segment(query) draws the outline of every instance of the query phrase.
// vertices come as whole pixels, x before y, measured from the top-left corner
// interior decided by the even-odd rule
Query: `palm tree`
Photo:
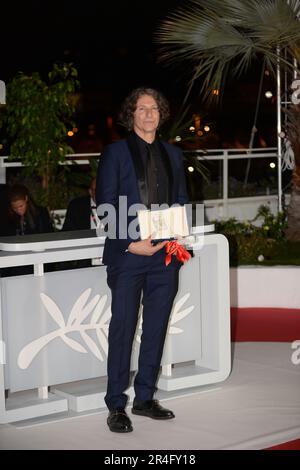
[[[156,33],[156,42],[160,45],[159,59],[170,64],[181,63],[185,61],[190,63],[192,72],[188,94],[191,88],[199,78],[203,79],[200,91],[205,99],[212,100],[219,97],[221,93],[213,94],[213,90],[222,90],[228,77],[238,77],[249,70],[255,61],[260,60],[263,66],[275,74],[279,58],[279,51],[286,51],[280,57],[280,68],[294,71],[294,56],[299,63],[300,57],[300,0],[187,0],[184,4],[172,13],[163,22]],[[293,192],[297,191],[300,198],[300,145],[299,108],[293,108],[294,125],[288,125],[287,130],[295,155],[295,168],[293,174]],[[291,203],[288,215],[288,223],[294,225],[297,221],[297,226],[291,231],[300,238],[300,203],[296,207]],[[292,216],[297,207],[298,217]]]
[[[248,70],[255,59],[264,59],[267,68],[274,71],[278,61],[277,48],[290,50],[295,57],[300,58],[300,30],[299,26],[300,6],[299,0],[188,0],[163,22],[156,35],[156,40],[161,46],[160,59],[171,63],[186,60],[193,64],[193,75],[191,83],[200,77],[204,77],[202,92],[208,97],[214,97],[211,92],[224,86],[227,75],[239,76]],[[281,57],[281,64],[293,69],[293,63]]]

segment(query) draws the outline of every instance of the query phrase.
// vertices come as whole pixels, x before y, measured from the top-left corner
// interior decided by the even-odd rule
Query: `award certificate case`
[[[186,210],[184,206],[176,206],[170,208],[159,210],[144,210],[138,211],[138,220],[139,222],[141,239],[147,239],[150,235],[152,239],[167,239],[189,236],[189,229],[187,219]]]

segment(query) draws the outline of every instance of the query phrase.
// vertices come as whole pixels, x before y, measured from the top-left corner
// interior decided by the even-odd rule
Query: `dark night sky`
[[[78,71],[86,110],[92,116],[99,115],[114,114],[123,98],[132,88],[142,85],[154,86],[164,92],[175,108],[181,103],[185,94],[189,77],[187,64],[174,70],[157,62],[157,48],[153,42],[153,35],[162,19],[180,4],[184,4],[186,0],[97,0],[89,0],[73,2],[64,0],[56,1],[27,1],[18,2],[11,1],[1,6],[1,21],[0,34],[1,46],[0,79],[7,81],[19,70],[28,73],[35,71],[45,74],[52,68],[52,64],[57,61],[73,62]],[[212,112],[212,119],[217,120],[220,126],[244,126],[246,133],[250,132],[254,111],[258,78],[254,75],[255,86],[237,96],[237,86],[232,85],[233,94],[228,94],[221,109]],[[194,111],[202,107],[201,101],[195,89],[192,99]]]
[[[156,63],[156,49],[153,44],[153,34],[160,20],[181,1],[168,0],[154,1],[135,0],[91,1],[74,2],[61,0],[62,1],[38,1],[8,2],[2,13],[0,33],[1,41],[1,78],[7,80],[14,73],[19,70],[30,72],[34,70],[47,71],[51,68],[52,63],[58,60],[74,62],[79,71],[79,76],[83,90],[113,90],[116,95],[123,95],[132,87],[146,82],[169,89],[171,73]]]

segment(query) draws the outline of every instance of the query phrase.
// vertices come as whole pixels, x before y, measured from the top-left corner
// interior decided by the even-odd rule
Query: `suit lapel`
[[[143,163],[136,140],[132,132],[127,138],[127,142],[130,152],[134,166],[137,180],[138,189],[140,197],[141,203],[147,206],[148,202],[148,191],[145,174],[145,171]]]

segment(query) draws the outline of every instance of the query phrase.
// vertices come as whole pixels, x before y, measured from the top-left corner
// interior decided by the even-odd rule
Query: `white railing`
[[[227,202],[228,196],[228,175],[229,177],[228,166],[229,160],[238,160],[243,159],[245,160],[261,158],[278,158],[277,148],[270,148],[246,149],[218,149],[200,150],[196,150],[192,152],[198,160],[204,161],[207,160],[223,160],[223,196],[222,200]]]
[[[70,154],[66,156],[66,160],[61,164],[64,165],[81,164],[81,165],[85,164],[86,165],[90,163],[90,158],[100,157],[100,153],[79,153],[77,154]],[[15,158],[14,160],[10,160],[8,156],[0,156],[0,184],[6,184],[6,169],[14,167],[20,167],[24,166],[20,159]],[[88,157],[85,159],[82,157]]]
[[[269,204],[273,213],[278,212],[278,201],[281,196],[281,187],[275,195],[245,196],[228,198],[229,193],[228,189],[229,173],[228,166],[230,160],[243,160],[264,158],[274,159],[278,160],[278,152],[276,147],[269,148],[241,149],[220,149],[198,150],[190,152],[185,152],[195,156],[198,160],[203,161],[209,160],[222,161],[222,198],[214,199],[208,199],[203,201],[207,209],[206,214],[209,220],[232,217],[243,220],[253,218],[256,213],[258,206],[264,204]],[[245,206],[243,210],[237,210],[238,206]]]
[[[214,199],[208,199],[203,201],[206,206],[212,210],[209,219],[216,218],[225,218],[229,216],[235,216],[235,213],[230,213],[230,207],[245,203],[249,205],[249,200],[253,200],[255,208],[258,202],[260,204],[269,203],[272,199],[272,209],[276,212],[277,203],[281,195],[281,189],[279,186],[277,194],[271,196],[267,194],[265,195],[250,197],[239,197],[229,198],[228,183],[229,170],[228,169],[229,161],[231,160],[267,158],[272,159],[278,159],[278,152],[276,147],[270,148],[240,149],[220,149],[198,150],[185,151],[183,152],[202,161],[222,161],[222,198]],[[67,155],[66,161],[62,164],[72,165],[70,164],[88,165],[91,158],[99,158],[100,153],[81,153]],[[6,181],[6,169],[13,167],[23,167],[22,162],[17,159],[13,161],[9,160],[6,155],[0,158],[0,183],[4,184]],[[244,218],[244,216],[238,217],[236,218]]]

